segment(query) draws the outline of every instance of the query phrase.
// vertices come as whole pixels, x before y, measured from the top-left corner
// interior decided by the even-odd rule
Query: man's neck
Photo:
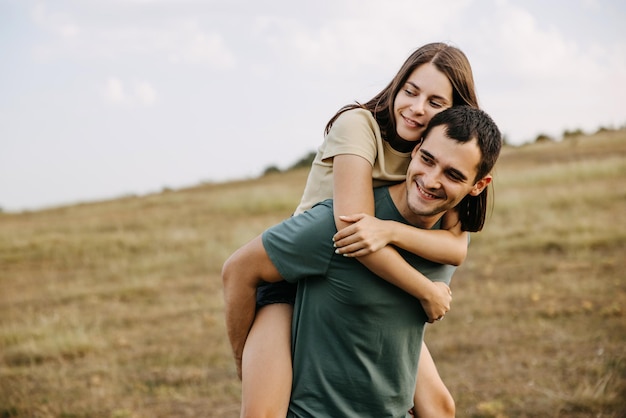
[[[442,213],[436,215],[428,216],[416,214],[410,210],[407,200],[407,195],[406,182],[402,182],[391,186],[389,186],[389,192],[392,200],[397,209],[407,222],[416,227],[424,229],[431,229],[443,215]]]

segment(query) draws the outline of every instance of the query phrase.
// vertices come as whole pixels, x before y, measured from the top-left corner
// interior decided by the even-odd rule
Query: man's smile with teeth
[[[417,189],[421,195],[428,199],[439,199],[439,196],[432,194],[428,192],[423,188],[422,188],[420,184],[416,181],[415,184],[416,182]]]

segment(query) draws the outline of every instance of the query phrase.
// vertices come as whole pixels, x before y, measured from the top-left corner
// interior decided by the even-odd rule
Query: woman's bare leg
[[[414,416],[421,418],[434,418],[455,417],[455,405],[454,400],[441,378],[436,368],[436,366],[425,343],[422,344],[417,377],[416,389],[414,397]]]
[[[285,303],[277,303],[265,306],[258,310],[252,327],[245,343],[242,360],[242,399],[241,418],[284,418],[287,414],[292,381],[291,340],[291,325],[293,306]]]

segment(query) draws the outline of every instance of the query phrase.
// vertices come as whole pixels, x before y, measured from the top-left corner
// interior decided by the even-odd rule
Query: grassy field
[[[225,334],[220,274],[222,262],[240,245],[292,213],[307,177],[305,169],[247,181],[201,185],[194,188],[16,214],[0,214],[0,417],[238,417],[239,387]],[[441,373],[457,401],[458,417],[626,417],[626,130],[604,132],[591,136],[505,149],[496,171],[494,210],[483,233],[473,235],[468,259],[453,278],[454,307],[444,321],[428,327],[426,338]]]

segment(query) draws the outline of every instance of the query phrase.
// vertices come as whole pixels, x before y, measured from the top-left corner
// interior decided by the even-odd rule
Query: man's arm
[[[241,362],[244,345],[255,317],[257,285],[262,281],[271,282],[282,280],[280,274],[268,256],[260,235],[232,254],[224,264],[222,270],[223,292],[225,307],[225,314],[227,331],[233,353],[237,366],[237,373],[241,378]]]

